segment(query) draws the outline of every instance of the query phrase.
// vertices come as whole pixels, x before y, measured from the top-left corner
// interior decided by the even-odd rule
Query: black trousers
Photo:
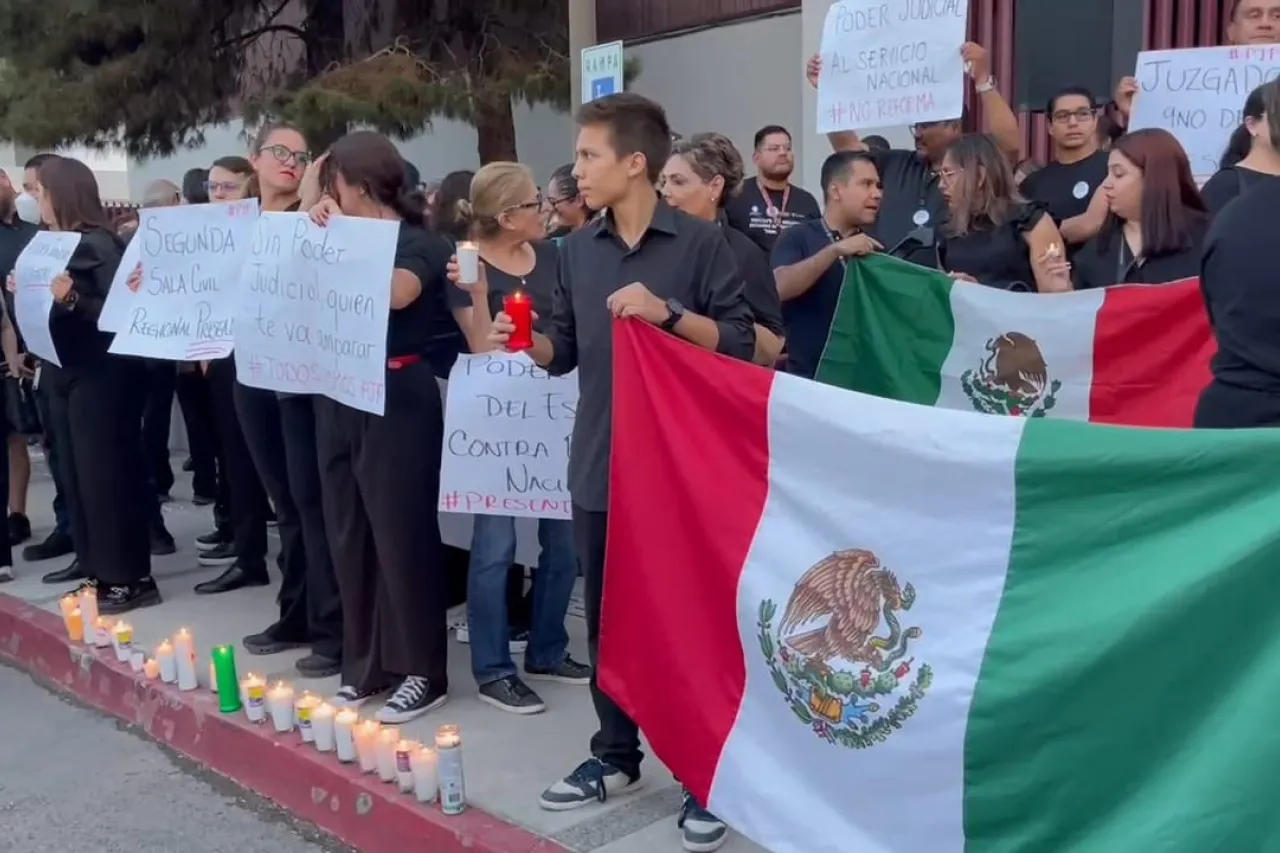
[[[381,417],[361,412],[326,398],[316,398],[317,436],[325,523],[341,596],[344,628],[343,683],[362,689],[380,688],[405,675],[425,676],[442,689],[447,689],[446,576],[437,512],[444,411],[436,378],[426,361],[387,371],[385,415]]]
[[[607,533],[607,513],[589,511],[574,505],[572,509],[572,524],[575,553],[584,582],[585,611],[590,661],[594,670],[598,665],[598,654]],[[613,700],[600,689],[593,671],[590,689],[600,728],[591,738],[590,747],[593,756],[617,768],[633,778],[638,775],[644,754],[641,750],[638,726]]]
[[[268,508],[267,495],[251,456],[237,411],[235,389],[237,385],[233,356],[211,362],[208,373],[213,404],[225,465],[223,472],[227,486],[227,506],[233,542],[239,564],[247,572],[256,572],[266,575],[267,527]]]
[[[284,444],[284,453],[289,487],[301,529],[306,576],[302,588],[306,617],[306,635],[315,654],[335,659],[342,659],[343,625],[341,600],[325,526],[316,427],[316,398],[308,396],[284,396],[278,400]]]
[[[209,380],[199,369],[198,365],[179,365],[179,371],[175,378],[176,386],[175,390],[186,429],[189,452],[193,466],[193,494],[212,498],[219,494],[218,461],[219,454],[218,437]]]
[[[7,442],[10,435],[15,431],[14,426],[6,417],[0,425],[0,441],[6,448],[5,458],[0,466],[0,493],[6,502],[4,515],[7,519],[9,509],[7,505],[11,472],[9,466],[9,456],[7,452]],[[8,536],[0,535],[0,566],[13,567],[13,548]]]
[[[50,400],[52,393],[49,389],[53,381],[52,376],[59,369],[49,363],[41,367],[41,379],[39,387],[35,389],[35,397],[42,428],[42,443],[53,483],[55,492],[52,505],[55,517],[55,532],[74,538],[67,498],[68,489],[65,484],[64,471],[66,465],[55,438]]]
[[[50,415],[63,478],[77,556],[86,575],[105,584],[129,584],[150,576],[149,518],[156,501],[146,471],[141,425],[146,388],[146,368],[141,359],[104,355],[84,369],[43,368],[42,385],[49,393]]]
[[[176,386],[176,365],[172,362],[147,360],[145,364],[146,374],[146,391],[142,421],[142,432],[144,448],[148,465],[147,470],[152,480],[157,495],[167,495],[173,487],[175,480],[170,461],[169,443],[173,404]]]
[[[1280,426],[1280,394],[1226,384],[1215,379],[1203,392],[1198,402],[1194,417],[1194,428],[1225,429],[1268,427]]]

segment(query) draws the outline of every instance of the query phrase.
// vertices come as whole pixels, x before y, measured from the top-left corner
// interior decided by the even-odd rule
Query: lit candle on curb
[[[314,729],[312,723],[312,714],[322,701],[310,693],[305,693],[295,702],[295,710],[296,722],[302,738],[303,742],[314,742]]]
[[[113,649],[119,662],[128,663],[132,655],[133,627],[123,620],[119,620],[112,627],[111,632]]]
[[[267,705],[276,733],[286,733],[292,730],[294,726],[294,691],[292,687],[280,680],[267,694]]]
[[[254,723],[262,723],[266,717],[266,684],[262,678],[253,674],[248,674],[241,684],[244,705],[247,718]]]
[[[145,653],[140,650],[134,650],[131,655],[130,660],[130,665],[133,672],[138,673],[143,673],[147,658]]]
[[[156,680],[160,678],[160,668],[158,662],[153,658],[146,660],[143,669],[145,677],[150,680]]]
[[[216,666],[211,658],[209,669],[209,682],[210,692],[217,694],[218,692]]]
[[[98,648],[106,648],[113,646],[113,640],[111,630],[111,626],[105,617],[99,616],[94,620],[94,645]]]
[[[397,743],[395,755],[399,792],[406,793],[414,793],[415,785],[411,762],[413,753],[422,747],[419,742],[410,740],[401,740]]]
[[[81,609],[77,606],[71,612],[67,618],[66,626],[68,631],[69,638],[72,642],[79,643],[84,641],[84,623]]]
[[[322,702],[312,711],[311,721],[315,746],[319,752],[329,752],[335,750],[335,729],[334,722],[335,710],[334,706]]]
[[[377,769],[377,740],[381,725],[376,720],[367,720],[360,723],[355,729],[354,738],[361,771],[365,773],[375,773]]]
[[[243,705],[240,698],[240,685],[236,670],[234,648],[229,645],[215,646],[211,653],[216,672],[218,687],[219,708],[222,713],[229,714],[239,711]],[[178,660],[180,680],[178,687],[182,687],[181,677],[183,658],[180,645],[178,651]],[[191,677],[194,681],[194,670]]]
[[[479,274],[479,251],[476,243],[468,241],[460,241],[455,248],[458,265],[459,284],[474,284],[478,282]]]
[[[173,643],[178,686],[180,690],[189,691],[197,689],[198,685],[195,663],[194,639],[187,629],[183,628],[175,635]]]
[[[164,683],[176,683],[177,679],[176,661],[173,646],[170,640],[166,639],[155,648],[155,659],[158,665],[159,677]]]
[[[439,727],[435,736],[437,755],[437,771],[439,776],[441,809],[443,814],[454,815],[462,813],[466,808],[465,787],[460,730],[457,725],[449,724]]]
[[[436,801],[439,790],[439,784],[436,751],[429,746],[422,746],[411,755],[411,765],[415,797],[419,803],[431,803]]]
[[[347,763],[354,763],[358,758],[354,737],[355,726],[358,722],[358,714],[355,710],[347,708],[338,711],[334,718],[334,732],[337,757],[340,762]]]
[[[79,600],[77,594],[69,594],[59,600],[59,607],[69,639],[73,642],[79,642],[83,635],[83,627],[81,622],[81,637],[74,636],[72,625],[73,614],[78,610]]]
[[[397,772],[395,760],[396,747],[400,739],[398,730],[394,728],[382,728],[377,735],[377,767],[379,778],[385,782],[397,782]]]
[[[81,589],[77,594],[82,617],[82,622],[84,634],[84,641],[86,645],[93,645],[97,642],[94,631],[99,614],[97,604],[97,588],[90,586]]]

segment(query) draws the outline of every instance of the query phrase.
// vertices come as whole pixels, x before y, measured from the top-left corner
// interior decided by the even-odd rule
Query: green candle
[[[215,672],[221,713],[228,714],[238,712],[243,708],[239,693],[239,681],[236,670],[234,650],[229,644],[215,647],[212,651],[212,659]]]

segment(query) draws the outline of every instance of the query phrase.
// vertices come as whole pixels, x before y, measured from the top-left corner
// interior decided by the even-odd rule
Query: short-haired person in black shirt
[[[663,170],[662,183],[664,198],[672,207],[699,218],[719,223],[738,264],[744,283],[744,295],[753,312],[756,338],[754,362],[764,366],[773,366],[781,353],[784,335],[780,301],[767,254],[749,236],[727,225],[724,213],[725,201],[738,193],[742,186],[743,168],[741,157],[729,139],[718,133],[700,133],[674,144],[673,153]]]
[[[535,333],[530,356],[555,376],[578,369],[580,397],[572,438],[568,476],[576,554],[585,579],[585,603],[591,663],[597,662],[606,537],[612,401],[612,324],[619,317],[649,323],[705,349],[750,361],[754,351],[753,319],[735,260],[718,226],[675,211],[658,198],[654,186],[671,151],[670,129],[662,106],[633,93],[619,93],[584,104],[577,114],[576,177],[585,203],[604,214],[566,239],[561,249],[560,279],[546,333]],[[592,681],[592,691],[600,728],[591,741],[592,757],[542,793],[540,804],[548,810],[568,810],[639,789],[641,757],[638,725]],[[726,827],[688,797],[681,816],[686,842],[710,851],[726,837]],[[506,347],[514,328],[507,314],[495,316],[489,339],[494,346]]]
[[[833,321],[848,258],[866,255],[883,248],[868,232],[875,224],[883,195],[878,171],[871,155],[863,151],[841,151],[826,157],[821,172],[825,208],[822,219],[806,222],[786,232],[775,247],[771,258],[777,289],[781,299],[788,346],[787,372],[813,379]]]
[[[817,200],[808,192],[790,182],[795,166],[792,137],[786,129],[778,125],[768,125],[756,132],[753,142],[753,161],[758,173],[747,182],[742,192],[729,199],[724,209],[729,224],[751,238],[766,252],[771,251],[781,232],[799,222],[820,217],[821,211]]]
[[[425,200],[420,190],[407,184],[404,162],[390,139],[371,131],[356,131],[341,138],[330,149],[325,166],[328,193],[310,212],[319,225],[341,215],[398,221],[399,232],[390,287],[384,415],[369,414],[321,396],[315,402],[324,514],[341,596],[344,627],[341,703],[356,704],[395,688],[375,718],[386,724],[405,723],[443,704],[448,696],[445,556],[436,512],[443,437],[443,406],[436,378],[424,355],[430,343],[430,313],[442,288],[449,286],[443,275],[452,251],[447,239],[425,229]]]
[[[558,251],[553,242],[543,240],[543,200],[531,170],[516,162],[494,162],[481,167],[472,182],[469,212],[481,261],[478,282],[461,285],[455,260],[450,262],[448,301],[459,326],[463,329],[472,352],[481,353],[494,349],[488,338],[493,316],[501,312],[504,298],[519,291],[530,297],[540,332],[553,314],[553,294],[558,282]],[[473,672],[481,701],[508,712],[527,715],[545,710],[545,703],[518,674],[511,656],[508,603],[508,573],[516,558],[517,536],[514,517],[482,514],[474,518],[467,583],[467,628]],[[531,596],[528,641],[523,664],[528,679],[585,685],[590,681],[591,668],[570,658],[564,622],[577,576],[570,521],[543,517],[537,521],[540,555],[532,578],[538,594]]]
[[[1099,189],[1107,173],[1107,152],[1102,149],[1098,128],[1097,108],[1093,94],[1083,87],[1071,86],[1062,89],[1049,99],[1046,109],[1052,146],[1052,160],[1020,183],[1021,194],[1030,201],[1043,203],[1058,226],[1069,251],[1083,244],[1097,232],[1106,216],[1105,196]]]

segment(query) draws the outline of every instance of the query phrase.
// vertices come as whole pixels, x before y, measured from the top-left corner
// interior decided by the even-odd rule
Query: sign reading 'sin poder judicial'
[[[554,378],[524,355],[493,352],[459,357],[448,381],[439,509],[444,512],[563,519],[571,517],[566,475],[570,442],[578,401],[577,372]]]

